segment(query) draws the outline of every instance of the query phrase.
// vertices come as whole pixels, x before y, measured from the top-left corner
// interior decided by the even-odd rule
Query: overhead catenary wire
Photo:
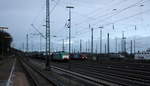
[[[123,0],[117,3],[116,4],[115,2],[115,6],[120,4],[125,1],[126,1],[128,0]],[[74,13],[79,15],[83,17],[84,16],[86,16],[79,13],[75,12]],[[60,4],[63,8],[65,6],[63,6]],[[69,0],[68,0],[68,4],[69,2]],[[113,5],[114,5],[114,4],[110,4]],[[111,7],[110,5],[109,7]],[[98,10],[98,9],[97,8],[97,10]],[[95,12],[94,11],[94,13],[95,13]],[[111,13],[110,12],[110,14],[111,14]],[[91,19],[92,19],[92,18],[91,17]]]
[[[34,23],[37,17],[38,19],[39,15],[44,8],[43,8],[41,9],[40,10],[37,14],[32,22],[31,26],[44,38],[45,38],[44,34],[43,33],[39,31],[39,29],[34,26]],[[61,0],[57,0],[57,1],[54,0],[56,4],[50,9],[50,15],[51,15],[59,4]],[[43,26],[43,25],[42,24],[42,26]]]
[[[111,18],[129,9],[133,7],[140,6],[138,5],[142,3],[140,2],[145,3],[141,1],[144,1],[142,0],[139,1],[129,6],[119,10],[113,14],[108,17],[105,18],[105,19],[97,21],[98,22],[102,22]],[[149,1],[150,1],[150,0],[148,0],[145,2]],[[96,23],[95,22],[95,24],[96,24]]]
[[[103,10],[102,7],[99,7],[93,11],[89,12],[88,14],[84,15],[84,17],[88,17],[86,18],[97,15],[98,14],[100,14],[96,12],[100,12],[97,10]],[[111,10],[109,9],[112,8],[112,6],[120,5],[121,3],[126,1],[128,0],[122,0],[116,3],[112,3],[114,4],[108,2],[108,3],[104,5],[110,7],[110,8],[107,8],[107,9],[103,11]]]
[[[125,0],[121,1],[115,4],[122,4],[120,3],[124,1]],[[84,17],[83,16],[85,15],[80,14],[80,16]],[[79,13],[75,12],[74,13],[79,15]],[[68,0],[68,2],[69,2],[69,1]],[[112,3],[112,5],[113,5],[113,4]],[[64,27],[64,26],[63,25],[63,27]]]
[[[91,25],[93,26],[97,24],[97,22],[103,22],[121,13],[131,8],[139,5],[139,3],[140,5],[143,0],[141,0],[129,6],[119,10],[116,12],[112,14],[109,14],[111,15],[103,19],[99,20],[95,22],[93,22],[95,23]],[[101,16],[99,17],[105,17],[105,15]],[[106,16],[109,15],[108,13]],[[97,17],[96,21],[98,19]],[[150,0],[146,0],[149,1],[150,1]],[[80,30],[79,32],[81,32]],[[144,2],[143,1],[143,3],[144,3]],[[95,21],[95,20],[94,19],[94,21]],[[84,27],[84,29],[85,29],[85,28]]]
[[[42,34],[44,33],[41,33],[32,23],[31,25],[41,36],[42,37],[45,39],[47,38]]]
[[[115,20],[111,22],[107,22],[106,23],[104,22],[105,20],[108,20],[109,18],[108,19],[104,19],[104,21],[101,21],[102,23],[104,23],[104,26],[106,26],[106,27],[110,25],[113,25],[116,24],[117,22],[124,21],[124,20],[127,20],[130,19],[130,16],[127,16],[127,17],[123,17],[124,18],[118,19],[118,20]],[[87,32],[87,29],[83,28],[83,30],[80,30],[80,31],[76,31],[79,32],[79,33],[77,33],[77,36],[81,36],[82,35],[82,33],[85,33],[85,31]],[[111,18],[115,16],[114,14],[111,14],[112,12],[110,12],[110,14],[108,13],[108,15],[107,16],[104,16],[105,18],[110,16],[112,16],[112,17],[110,17]],[[99,22],[100,20],[97,19],[96,20],[93,19],[93,22]],[[95,25],[93,23],[91,23],[94,28],[96,25],[98,25],[98,23],[95,23]],[[57,6],[58,6],[58,4],[61,0],[57,0],[55,3],[57,3]],[[56,6],[56,4],[54,5],[54,7],[51,8],[54,8],[54,10],[51,10],[53,12],[56,8],[55,6]],[[82,14],[80,15],[80,13],[75,12],[77,14],[84,17],[84,15],[83,15]],[[117,13],[118,12],[118,9],[117,9],[116,15],[119,15]],[[96,18],[99,17],[99,16],[96,16]],[[129,17],[128,19],[125,18]],[[100,15],[100,16],[103,16],[103,15]],[[134,15],[131,15],[131,16],[134,16]],[[65,28],[65,26],[63,26]],[[97,29],[96,27],[95,29]],[[111,15],[114,15],[114,16]],[[58,2],[58,1],[60,1]],[[92,20],[92,18],[91,19]],[[144,12],[144,11],[143,11]],[[143,14],[143,13],[142,14]],[[140,15],[140,14],[139,15]],[[103,20],[103,19],[102,19]],[[116,29],[116,28],[115,28]],[[81,33],[80,33],[81,32]],[[75,34],[76,35],[76,34]],[[84,35],[84,34],[83,35]]]
[[[84,32],[84,33],[88,31],[86,28],[88,27],[86,27],[82,29],[86,29],[86,31],[82,31],[81,29],[80,31],[77,32]],[[133,5],[129,7],[124,8],[124,10],[126,10],[132,7]],[[118,15],[118,14],[115,14],[113,16],[112,15],[109,18],[105,19],[106,20],[116,15]],[[104,24],[106,26],[106,25],[115,24],[112,22],[108,24]],[[136,4],[134,4],[134,6],[138,6],[137,3]],[[77,35],[81,35],[82,33],[78,33]],[[143,12],[140,13],[137,13],[138,15],[142,13],[143,14]],[[93,24],[92,26],[96,25],[97,23]],[[120,11],[120,13],[123,12],[123,10]],[[150,0],[147,0],[147,1],[150,1]],[[120,19],[119,21],[121,21]],[[142,0],[143,1],[143,0]],[[140,3],[141,4],[141,3]],[[103,20],[104,20],[104,19]]]
[[[57,0],[56,4],[54,5],[50,11],[50,16],[59,4],[61,0]]]
[[[74,24],[75,26],[80,25],[87,22],[84,22],[88,20],[88,19],[92,20],[97,19],[92,17],[94,17],[94,16],[98,14],[98,13],[94,14],[95,12],[100,12],[97,10],[100,10],[100,8],[97,9],[87,14],[89,15],[86,16],[85,14],[84,17],[87,17],[86,19],[76,24]],[[112,14],[112,13],[112,9],[110,10],[110,8],[108,8],[104,11],[108,11],[109,9],[111,12],[107,13],[104,14],[97,17],[98,18],[99,17],[107,16],[108,15]],[[114,4],[112,4],[116,6],[117,4],[117,6],[123,3],[124,1],[124,0],[119,2]],[[93,14],[95,15],[89,16],[92,14]],[[108,6],[111,7],[112,8],[112,6]]]
[[[140,12],[135,14],[127,17],[122,18],[110,23],[105,24],[102,26],[106,26],[117,23],[118,22],[126,20],[132,18],[141,14],[147,13],[150,12],[150,9],[147,10],[142,12]],[[78,33],[78,36],[83,35],[81,32],[79,35]],[[89,31],[83,31],[85,33]],[[94,28],[97,29],[99,28]]]

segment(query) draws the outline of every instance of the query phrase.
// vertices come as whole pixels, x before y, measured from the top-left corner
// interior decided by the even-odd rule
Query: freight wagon
[[[75,60],[82,60],[87,59],[86,55],[78,53],[73,53],[75,54],[70,54],[70,59]]]

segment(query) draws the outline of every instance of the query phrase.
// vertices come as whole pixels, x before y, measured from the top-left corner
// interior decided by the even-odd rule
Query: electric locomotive
[[[52,53],[51,57],[52,61],[68,61],[69,59],[69,54],[66,52],[62,51],[60,52],[56,52]]]

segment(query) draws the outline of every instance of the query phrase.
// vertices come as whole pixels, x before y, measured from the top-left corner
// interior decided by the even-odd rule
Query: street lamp
[[[102,32],[103,26],[99,27],[100,29],[100,54],[102,54]]]
[[[70,9],[69,10],[69,20],[68,18],[69,24],[69,28],[68,26],[69,30],[69,56],[70,58],[71,48],[71,9],[75,7],[71,6],[67,6],[66,8]],[[69,61],[69,69],[71,69],[71,65]]]

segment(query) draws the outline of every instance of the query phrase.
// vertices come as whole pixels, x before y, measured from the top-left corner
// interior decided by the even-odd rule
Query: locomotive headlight
[[[69,59],[69,56],[68,55],[64,55],[63,58],[64,59]]]

